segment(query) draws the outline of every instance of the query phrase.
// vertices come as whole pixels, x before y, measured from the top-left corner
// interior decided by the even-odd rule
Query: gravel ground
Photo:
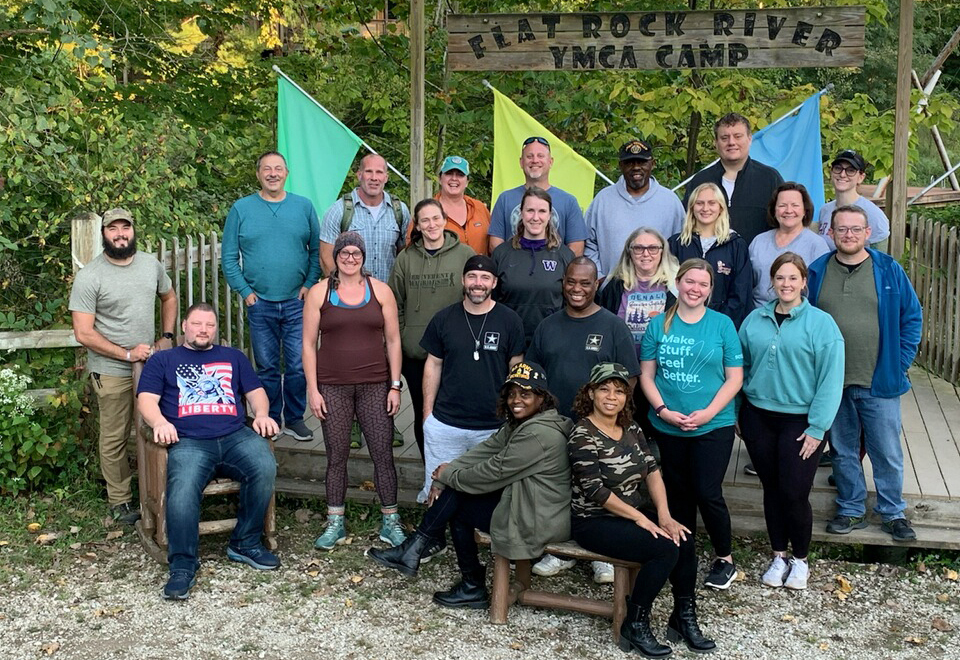
[[[10,660],[45,658],[70,659],[214,659],[385,658],[423,659],[628,658],[612,642],[609,621],[586,615],[513,607],[507,626],[490,625],[485,611],[450,611],[432,605],[431,592],[451,585],[457,575],[451,551],[422,568],[420,578],[412,581],[377,567],[361,553],[373,540],[356,537],[330,554],[312,551],[312,531],[299,527],[281,532],[282,568],[274,572],[259,572],[228,561],[222,553],[224,538],[203,541],[199,581],[187,602],[169,603],[159,597],[166,571],[143,554],[132,531],[113,542],[60,551],[51,568],[9,567],[0,612],[0,657]],[[813,563],[810,588],[802,593],[764,588],[758,583],[767,559],[749,550],[750,541],[742,541],[741,578],[728,591],[700,593],[701,627],[719,643],[715,658],[869,659],[960,658],[960,586],[943,568],[921,572],[885,565],[865,565],[823,560]],[[584,565],[554,578],[533,580],[599,596],[610,588],[593,585]],[[653,617],[658,634],[662,634],[671,602],[665,593],[657,601]],[[681,646],[673,657],[697,657]]]

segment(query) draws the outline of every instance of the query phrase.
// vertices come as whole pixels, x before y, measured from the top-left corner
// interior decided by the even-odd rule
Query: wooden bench
[[[611,601],[559,593],[531,589],[531,560],[515,560],[515,581],[510,579],[510,559],[493,553],[494,562],[493,583],[489,618],[491,623],[502,624],[507,623],[508,609],[514,603],[535,607],[560,609],[612,618],[612,630],[615,643],[619,641],[620,628],[626,614],[626,600],[641,564],[620,560],[589,552],[572,541],[547,545],[544,552],[550,554],[576,560],[608,562],[614,566],[613,592]],[[475,539],[479,545],[491,545],[489,534],[476,530]]]

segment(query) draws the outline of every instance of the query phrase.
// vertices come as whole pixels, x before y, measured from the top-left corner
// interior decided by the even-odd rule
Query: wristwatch
[[[163,332],[160,336],[164,339],[168,339],[173,340],[175,335],[171,332]]]
[[[398,380],[397,381],[393,381],[392,380],[390,389],[392,389],[403,392],[402,391],[402,381]]]

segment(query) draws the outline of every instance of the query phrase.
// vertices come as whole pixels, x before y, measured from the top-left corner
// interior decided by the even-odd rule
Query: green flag
[[[278,127],[277,150],[286,157],[289,173],[285,187],[287,191],[310,198],[320,218],[336,200],[362,141],[348,128],[321,108],[315,101],[284,78],[278,77]]]

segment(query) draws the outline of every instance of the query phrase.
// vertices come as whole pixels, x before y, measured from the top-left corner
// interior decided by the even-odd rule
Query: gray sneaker
[[[302,420],[285,426],[285,432],[296,440],[302,442],[312,441],[315,438],[313,433]]]
[[[836,515],[826,526],[826,532],[833,534],[848,534],[855,530],[866,528],[868,524],[864,516],[852,516]]]
[[[881,524],[882,531],[890,533],[894,541],[907,541],[917,539],[916,534],[909,521],[904,518],[898,518]]]
[[[133,525],[142,517],[139,508],[133,508],[129,502],[127,502],[111,507],[111,515],[114,521],[127,525]]]

